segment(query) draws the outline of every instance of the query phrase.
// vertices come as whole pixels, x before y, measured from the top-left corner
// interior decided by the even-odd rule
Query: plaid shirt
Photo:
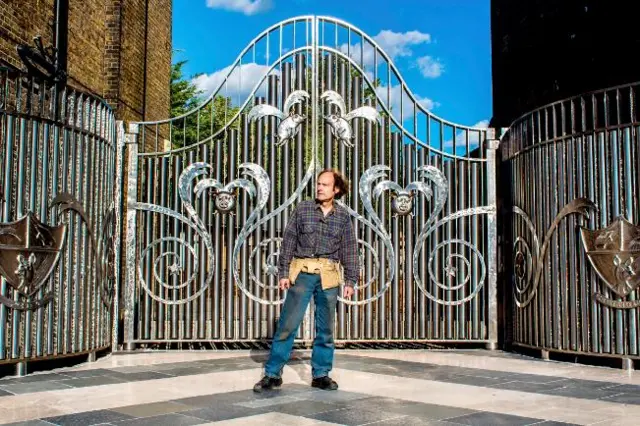
[[[322,258],[340,261],[344,268],[345,280],[345,285],[354,286],[357,281],[359,264],[358,259],[357,241],[350,215],[344,208],[336,204],[332,210],[325,217],[319,204],[312,200],[308,200],[300,203],[296,208],[289,220],[284,232],[284,236],[279,255],[279,278],[287,278],[292,258]]]

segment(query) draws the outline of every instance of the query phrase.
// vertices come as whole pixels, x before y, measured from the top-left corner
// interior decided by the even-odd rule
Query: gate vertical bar
[[[128,156],[127,193],[127,220],[126,243],[126,277],[124,297],[125,310],[124,315],[124,341],[126,350],[133,350],[135,345],[133,341],[134,337],[135,300],[136,270],[136,217],[137,213],[135,207],[137,195],[138,163],[138,137],[139,129],[137,124],[130,124],[128,133],[125,138],[127,146]]]
[[[314,158],[318,151],[318,131],[317,127],[318,121],[318,107],[319,109],[318,99],[319,95],[318,90],[318,69],[319,65],[318,44],[318,20],[316,16],[311,17],[311,40],[312,48],[311,71],[312,74],[311,79],[312,90],[311,99],[312,121],[311,125],[312,151],[314,154]],[[315,188],[316,184],[316,178],[315,173],[312,179],[312,188]]]
[[[271,178],[271,195],[269,198],[269,211],[273,212],[277,209],[275,199],[278,195],[278,181],[276,167],[277,161],[276,140],[277,124],[274,117],[270,117],[265,120],[266,134],[266,139],[268,142],[268,160],[266,164]],[[278,107],[278,93],[279,79],[274,75],[270,75],[267,79],[267,104]],[[273,253],[277,250],[274,241],[276,235],[276,223],[281,218],[277,216],[268,221],[268,229],[264,230],[268,232],[269,248],[269,253]],[[271,303],[268,308],[268,332],[271,337],[275,334],[276,326],[276,307]],[[272,275],[268,275],[269,290],[268,294],[269,300],[274,300],[275,296],[279,291],[275,290],[277,284],[277,278]]]
[[[3,202],[2,221],[9,222],[11,215],[12,186],[13,155],[13,150],[9,148],[14,142],[15,132],[14,134],[15,116],[6,116],[4,139],[6,143],[6,148],[3,161],[4,170],[3,171],[4,176],[2,194],[4,198]],[[7,359],[8,351],[8,347],[3,343],[6,341],[8,332],[8,309],[3,303],[0,307],[0,343],[0,359]],[[12,289],[7,283],[5,277],[0,277],[0,281],[1,285],[0,294],[8,298],[12,297]]]
[[[114,275],[112,315],[112,351],[117,351],[119,342],[118,340],[119,326],[119,309],[121,261],[122,221],[121,219],[122,211],[123,194],[122,190],[124,167],[124,163],[123,159],[125,143],[125,132],[123,120],[116,123],[117,128],[116,153],[116,166],[114,208],[115,229],[114,242]]]
[[[235,218],[231,215],[226,216],[226,248],[227,246],[226,254],[227,258],[226,269],[226,285],[225,338],[236,338],[236,327],[235,287],[233,275],[233,251],[230,249],[233,245],[236,236],[235,223]],[[237,153],[236,148],[239,140],[238,129],[231,129],[228,139],[229,143],[229,156],[227,162],[228,169],[227,180],[229,181],[233,180],[236,174],[236,157]]]
[[[497,349],[498,328],[497,319],[497,218],[496,205],[497,207],[496,152],[499,146],[499,140],[495,139],[495,135],[490,129],[487,133],[487,203],[495,210],[487,216],[488,234],[488,245],[487,249],[488,269],[487,282],[488,286],[488,308],[487,315],[488,337],[487,349],[493,350]]]
[[[311,103],[312,117],[311,129],[312,143],[312,158],[316,158],[316,163],[312,165],[315,169],[319,163],[317,159],[319,149],[318,140],[318,109],[320,105],[318,101],[319,96],[318,89],[319,57],[318,50],[318,25],[319,21],[315,15],[311,19],[311,31],[312,57],[311,61],[312,85]],[[315,307],[310,302],[305,314],[304,324],[306,324],[304,335],[309,339],[313,336],[312,323],[312,318]],[[316,173],[313,173],[311,181],[312,185],[312,194],[315,194],[316,180]]]

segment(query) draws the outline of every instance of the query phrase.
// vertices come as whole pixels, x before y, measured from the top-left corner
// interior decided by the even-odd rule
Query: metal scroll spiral
[[[526,240],[520,236],[516,238],[513,244],[514,280],[514,298],[516,305],[520,308],[526,307],[536,295],[542,275],[552,237],[563,219],[570,215],[578,215],[589,218],[589,210],[597,210],[596,205],[590,200],[586,198],[577,198],[565,206],[555,218],[546,233],[541,248],[535,227],[526,213],[517,206],[513,208],[513,212],[524,220],[527,229],[530,233],[533,249]]]
[[[235,202],[235,193],[237,189],[245,189],[251,196],[255,195],[255,186],[248,179],[237,179],[224,186],[214,178],[205,178],[195,183],[195,179],[214,171],[209,163],[197,162],[188,166],[180,175],[178,181],[178,190],[182,206],[188,215],[184,215],[171,209],[153,204],[138,203],[133,206],[137,209],[162,214],[177,220],[195,232],[196,237],[192,243],[176,236],[161,237],[149,243],[141,252],[138,268],[138,279],[146,293],[155,301],[168,305],[185,304],[201,296],[209,287],[214,274],[214,250],[211,236],[205,224],[196,211],[193,204],[193,193],[200,197],[206,191],[210,191],[212,197],[224,196],[224,203],[216,202],[217,209],[225,213],[229,205]],[[256,178],[264,171],[258,166],[253,164],[240,164],[241,172]],[[148,258],[151,262],[153,279],[156,284],[156,292],[144,277],[142,266],[146,263]],[[200,266],[204,260],[207,272],[199,287],[196,283]],[[198,241],[202,242],[207,253],[204,259],[200,251]],[[168,267],[162,269],[163,261]],[[189,264],[189,272],[185,272]]]
[[[115,209],[112,205],[105,216],[97,238],[96,255],[98,261],[97,266],[99,273],[99,284],[101,297],[105,306],[111,306],[114,290],[115,273],[119,273],[119,271],[115,271],[115,262],[114,239],[116,238],[115,231],[116,220],[115,213]]]
[[[252,233],[260,227],[276,217],[301,197],[303,191],[320,167],[312,156],[311,164],[295,192],[282,204],[276,209],[258,220],[261,211],[265,208],[270,195],[271,182],[267,173],[258,166],[254,169],[256,173],[255,179],[258,185],[258,197],[255,207],[243,226],[236,240],[233,250],[233,261],[232,270],[235,282],[239,289],[250,299],[261,304],[270,305],[280,304],[285,300],[279,297],[279,293],[277,285],[279,249],[282,241],[280,237],[263,239],[255,245],[249,255],[248,264],[249,279],[253,282],[258,293],[250,291],[249,283],[243,281],[240,272],[239,258],[243,247]],[[299,133],[300,127],[306,117],[295,112],[292,108],[310,98],[309,93],[303,90],[295,90],[289,94],[284,101],[282,110],[270,105],[262,104],[252,107],[247,117],[250,122],[271,116],[281,119],[277,128],[275,146],[282,147]],[[263,282],[260,278],[263,274],[273,278],[274,285]],[[254,271],[255,258],[263,260],[260,266],[261,271]],[[260,297],[259,293],[276,295],[275,299]]]
[[[360,300],[339,299],[344,303],[356,305],[369,303],[381,297],[389,288],[395,276],[396,255],[391,236],[373,206],[373,201],[378,200],[385,191],[390,192],[393,199],[392,205],[397,216],[404,216],[410,212],[415,194],[422,193],[427,199],[431,197],[432,191],[426,182],[416,181],[409,184],[406,188],[402,188],[396,183],[387,179],[387,173],[391,170],[389,166],[375,165],[366,170],[360,178],[359,187],[359,193],[361,201],[369,219],[359,214],[351,208],[342,203],[341,204],[355,219],[372,229],[385,248],[388,267],[388,272],[377,292],[371,297]],[[371,252],[374,264],[370,276],[365,276],[364,284],[355,286],[355,290],[362,290],[371,286],[376,280],[379,274],[380,264],[380,256],[373,245],[359,238],[358,243],[362,246],[360,258],[360,269],[364,270],[365,251]],[[396,202],[398,198],[406,200],[401,209]],[[386,180],[379,181],[382,177]]]
[[[84,222],[90,242],[92,259],[96,269],[96,281],[98,286],[101,299],[105,307],[109,309],[111,306],[113,294],[113,267],[114,265],[112,240],[114,236],[113,227],[115,223],[114,209],[110,209],[104,219],[99,235],[98,239],[96,239],[93,229],[81,203],[68,193],[59,193],[51,203],[51,208],[57,207],[60,213],[65,213],[76,212]]]
[[[383,280],[376,293],[370,297],[362,299],[355,300],[339,298],[344,304],[359,305],[369,303],[378,299],[387,291],[393,281],[395,274],[395,251],[392,242],[391,236],[386,229],[382,220],[378,215],[373,206],[373,200],[375,191],[373,185],[380,179],[386,177],[390,168],[382,165],[375,165],[366,170],[361,177],[359,183],[359,194],[364,208],[367,214],[367,218],[361,215],[349,206],[340,201],[338,203],[347,210],[352,217],[366,226],[372,229],[385,248],[388,267],[388,274]],[[363,290],[371,286],[377,279],[379,271],[379,266],[380,256],[373,245],[359,238],[358,242],[363,248],[360,253],[360,269],[362,270],[364,254],[367,250],[371,253],[374,263],[370,277],[365,276],[364,283],[360,285],[356,284],[353,290]],[[382,182],[375,188],[381,188]]]
[[[313,158],[312,162],[297,189],[287,200],[276,209],[258,220],[260,213],[265,207],[270,195],[271,182],[267,173],[259,167],[254,165],[256,174],[255,179],[258,185],[258,198],[254,209],[244,224],[237,238],[233,250],[233,274],[236,285],[250,299],[261,304],[270,305],[282,304],[285,298],[279,298],[279,292],[277,288],[278,263],[279,249],[282,239],[277,237],[265,239],[256,244],[249,256],[248,262],[249,278],[255,285],[256,290],[265,294],[270,294],[269,290],[275,290],[271,293],[276,295],[277,299],[262,298],[259,294],[250,291],[248,284],[242,280],[240,273],[239,257],[242,248],[251,234],[264,224],[267,223],[299,199],[303,191],[320,167]],[[275,277],[274,284],[265,283],[259,278],[261,274],[253,269],[255,258],[263,260],[261,265],[262,271],[265,275]],[[263,253],[266,249],[271,251]]]
[[[448,222],[464,217],[482,214],[495,214],[495,206],[485,206],[461,210],[446,217],[436,222],[437,218],[443,209],[447,200],[448,188],[448,182],[444,174],[434,166],[423,166],[418,169],[418,173],[429,181],[433,183],[435,190],[433,203],[434,207],[428,219],[417,238],[413,255],[413,270],[415,283],[425,296],[437,304],[451,306],[464,304],[475,297],[484,285],[487,270],[484,258],[476,246],[462,239],[455,238],[440,242],[435,246],[429,254],[427,269],[429,279],[439,289],[449,296],[445,300],[432,292],[420,278],[420,255],[427,238],[437,229]],[[436,255],[445,249],[445,256],[439,256],[440,259],[444,259],[444,272],[449,281],[455,281],[456,285],[450,285],[440,281],[435,272],[436,266],[433,262],[437,259]],[[469,251],[475,258],[479,267],[476,283],[472,283],[472,261],[468,256]],[[465,292],[466,296],[456,299],[455,294],[464,288],[472,288],[471,292]]]
[[[384,224],[373,207],[373,200],[378,200],[384,192],[389,191],[393,199],[392,203],[394,214],[401,217],[409,213],[413,204],[413,199],[417,193],[422,193],[428,200],[433,194],[427,182],[419,181],[412,182],[405,188],[400,187],[397,183],[386,179],[387,175],[391,168],[381,165],[369,167],[362,175],[359,188],[360,198],[370,220],[360,215],[348,206],[344,206],[352,216],[373,230],[380,239],[386,250],[388,269],[389,273],[375,295],[366,299],[354,301],[340,299],[346,304],[362,304],[369,303],[379,298],[388,290],[395,276],[396,254],[391,240],[391,236],[384,226]],[[365,241],[358,240],[364,251],[369,250],[373,256],[374,264],[371,277],[365,277],[365,283],[360,286],[356,286],[355,289],[364,289],[368,287],[375,281],[378,274],[380,257],[373,246]],[[418,173],[432,169],[431,165],[418,168]],[[397,198],[404,199],[400,208],[396,202]],[[385,180],[378,182],[381,178],[385,178]],[[361,269],[363,263],[361,259]]]

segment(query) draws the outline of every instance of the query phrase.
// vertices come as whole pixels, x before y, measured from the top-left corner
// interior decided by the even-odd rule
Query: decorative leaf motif
[[[232,192],[238,189],[244,189],[248,193],[251,198],[254,198],[256,194],[256,190],[254,184],[249,181],[245,179],[235,179],[222,188],[225,192]]]
[[[395,182],[387,180],[388,181],[383,181],[377,184],[373,192],[373,198],[378,199],[384,191],[391,191],[397,193],[402,192],[402,187]]]
[[[320,97],[321,100],[325,100],[331,104],[336,106],[338,108],[340,116],[344,115],[346,111],[346,107],[345,102],[343,98],[340,94],[335,91],[331,90],[325,90]]]
[[[277,108],[271,105],[265,104],[259,104],[252,107],[247,116],[247,119],[251,122],[258,119],[262,118],[266,116],[274,116],[282,120],[286,119],[286,114],[281,111]]]
[[[390,191],[393,199],[392,203],[392,207],[397,215],[406,215],[410,213],[413,205],[413,198],[416,193],[421,193],[429,200],[432,195],[432,191],[430,187],[426,182],[420,181],[412,181],[405,189],[395,182],[389,180],[385,180],[377,184],[373,192],[373,198],[378,199],[384,191]],[[429,166],[424,166],[418,169],[418,174],[428,178],[431,176],[436,177],[436,182],[439,176],[435,171],[431,171],[432,175],[429,174]],[[383,169],[376,169],[377,173],[366,177],[369,179],[374,176],[381,176],[378,174]],[[443,193],[445,191],[439,190]]]
[[[432,195],[432,191],[428,184],[424,182],[420,181],[414,181],[407,185],[408,186],[404,189],[408,192],[419,192],[423,194],[426,198],[427,200],[431,199]]]
[[[197,197],[200,197],[205,190],[209,189],[213,189],[217,192],[218,191],[223,190],[223,186],[220,182],[213,178],[206,178],[198,182],[194,188],[194,192],[195,192]]]
[[[378,111],[374,108],[370,106],[362,106],[353,110],[344,116],[345,120],[350,121],[356,118],[363,118],[373,122],[377,122],[378,124],[382,124],[382,119]]]
[[[289,113],[292,107],[297,104],[301,103],[306,100],[310,98],[309,93],[304,90],[295,90],[289,94],[284,103],[283,109],[284,113]]]

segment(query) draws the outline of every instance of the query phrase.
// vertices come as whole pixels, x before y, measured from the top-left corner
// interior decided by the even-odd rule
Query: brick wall
[[[105,29],[104,52],[104,98],[112,105],[117,105],[119,96],[120,78],[121,44],[121,21],[122,11],[121,0],[107,0],[105,6]]]
[[[121,28],[122,34],[120,78],[120,103],[119,107],[121,116],[128,120],[139,120],[144,118],[145,105],[144,100],[145,44],[146,0],[129,0],[124,2],[122,10]]]
[[[147,70],[157,70],[151,73],[147,73],[146,108],[146,120],[153,120],[165,119],[169,117],[170,111],[170,93],[168,89],[170,85],[171,56],[172,42],[172,18],[171,13],[165,13],[172,8],[172,0],[150,0],[150,4],[148,16],[148,41]]]
[[[105,34],[104,1],[83,1],[69,0],[68,49],[68,83],[72,86],[104,96],[105,91],[103,75],[104,40]]]
[[[0,0],[0,57],[11,65],[16,67],[21,68],[22,66],[16,51],[16,44],[32,44],[32,38],[40,33],[44,38],[45,45],[50,43],[52,34],[50,25],[53,19],[53,0]]]
[[[68,84],[81,90],[94,93],[104,98],[115,108],[118,119],[131,120],[153,120],[169,118],[169,89],[171,58],[171,32],[172,0],[70,0],[69,10],[68,67]],[[23,68],[15,49],[18,43],[31,44],[33,36],[41,34],[45,45],[52,43],[52,29],[54,0],[0,0],[0,58],[15,67]]]

